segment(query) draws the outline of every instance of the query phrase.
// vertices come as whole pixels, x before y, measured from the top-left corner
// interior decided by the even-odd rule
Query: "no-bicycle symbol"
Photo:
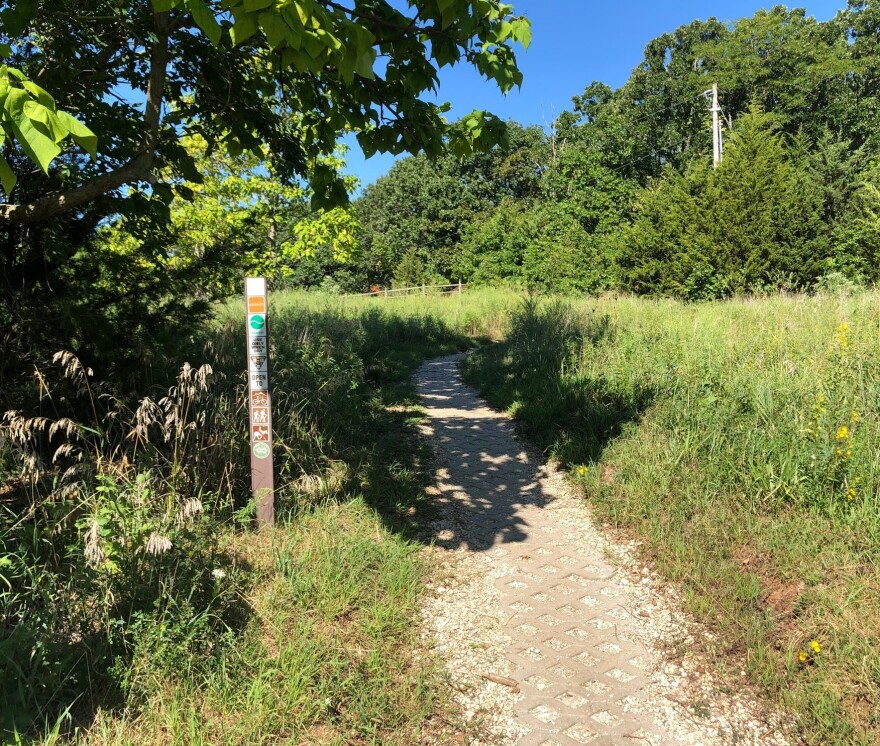
[[[257,330],[262,330],[265,325],[265,316],[258,314],[256,314],[250,317],[250,325],[252,329]]]

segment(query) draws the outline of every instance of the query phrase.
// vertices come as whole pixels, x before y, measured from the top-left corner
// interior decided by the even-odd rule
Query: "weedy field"
[[[194,334],[177,359],[123,391],[64,352],[38,373],[38,395],[4,417],[0,434],[0,624],[0,670],[4,681],[0,731],[9,742],[148,743],[412,743],[438,709],[439,681],[430,658],[414,655],[423,569],[415,539],[431,508],[423,502],[425,452],[413,434],[414,396],[407,378],[422,358],[471,346],[474,336],[498,336],[508,295],[487,296],[467,311],[459,298],[439,297],[381,305],[371,300],[341,303],[316,296],[278,294],[271,309],[279,525],[274,532],[254,533],[249,489],[243,311],[240,302],[221,309],[214,324]]]
[[[273,532],[254,533],[248,481],[242,308],[234,302],[134,394],[115,389],[68,354],[38,372],[39,396],[18,414],[5,416],[0,434],[0,612],[5,635],[0,647],[5,696],[2,725],[8,740],[37,743],[411,743],[448,709],[435,661],[418,653],[417,612],[425,567],[417,553],[422,525],[433,515],[423,496],[426,456],[412,430],[418,412],[408,377],[421,360],[491,339],[466,361],[467,378],[521,421],[528,435],[566,466],[602,519],[639,538],[659,570],[678,585],[688,607],[717,634],[707,651],[734,681],[746,677],[798,716],[804,738],[814,744],[870,744],[880,736],[880,510],[880,350],[880,294],[773,297],[694,305],[632,298],[562,299],[529,297],[506,291],[389,300],[278,293],[271,309],[280,526]]]
[[[516,313],[503,344],[484,347],[466,360],[466,375],[497,405],[513,412],[531,437],[567,466],[602,519],[639,537],[661,572],[679,585],[688,607],[719,634],[711,649],[720,668],[747,677],[799,716],[803,738],[814,744],[874,744],[880,736],[880,414],[880,294],[871,292],[841,297],[773,297],[694,305],[630,298],[565,301],[527,299]]]

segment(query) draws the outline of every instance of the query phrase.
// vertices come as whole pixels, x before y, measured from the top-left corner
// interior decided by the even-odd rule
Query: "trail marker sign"
[[[248,375],[250,452],[251,456],[252,491],[257,507],[257,524],[271,526],[274,522],[274,467],[272,453],[272,434],[271,395],[269,383],[268,304],[266,278],[245,278],[245,293]]]

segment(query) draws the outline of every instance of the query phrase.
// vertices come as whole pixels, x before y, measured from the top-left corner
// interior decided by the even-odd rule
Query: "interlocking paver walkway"
[[[458,372],[459,355],[426,362],[417,374],[416,385],[427,410],[428,426],[446,467],[438,471],[437,500],[456,519],[436,536],[436,546],[453,551],[485,554],[487,562],[504,564],[495,581],[503,630],[509,642],[505,653],[522,693],[514,705],[517,720],[528,732],[517,741],[522,746],[594,744],[629,744],[702,743],[699,737],[683,739],[669,731],[651,681],[656,657],[640,640],[635,627],[645,623],[634,610],[626,572],[610,562],[582,503],[572,496],[561,475],[532,456],[517,441],[510,418],[489,408],[479,396],[461,382]]]

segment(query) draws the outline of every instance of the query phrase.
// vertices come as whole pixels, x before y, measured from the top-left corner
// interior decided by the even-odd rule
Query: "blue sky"
[[[455,119],[475,109],[486,109],[505,119],[514,119],[525,124],[547,124],[570,105],[572,96],[581,92],[592,80],[600,80],[614,87],[622,85],[642,58],[642,51],[649,40],[693,20],[715,17],[723,21],[732,21],[774,4],[752,0],[714,0],[710,2],[693,0],[608,2],[604,0],[510,0],[517,14],[524,14],[532,20],[533,42],[527,51],[518,50],[519,65],[524,75],[523,87],[504,96],[468,66],[462,65],[441,71],[438,101],[450,101],[454,109],[446,116]],[[388,170],[395,160],[392,156],[379,154],[366,161],[352,137],[347,158],[349,171],[360,178],[362,186],[373,182]],[[808,13],[820,20],[827,20],[846,5],[846,0],[811,0],[791,7],[806,7]]]

